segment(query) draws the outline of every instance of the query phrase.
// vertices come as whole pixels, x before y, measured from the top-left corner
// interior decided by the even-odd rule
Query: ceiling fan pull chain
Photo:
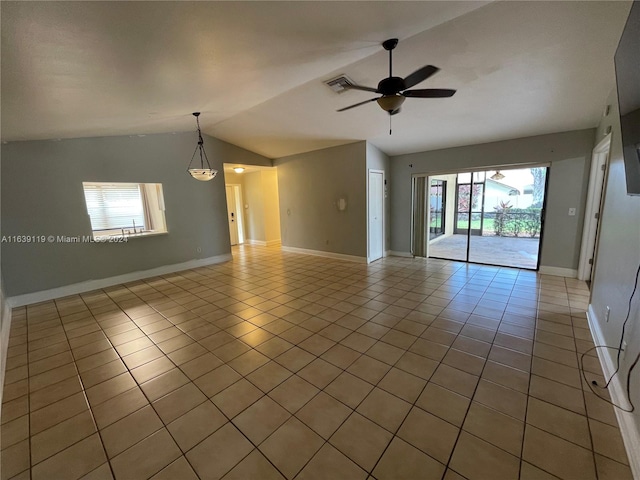
[[[390,112],[389,114],[389,135],[393,134],[392,133],[392,116]]]

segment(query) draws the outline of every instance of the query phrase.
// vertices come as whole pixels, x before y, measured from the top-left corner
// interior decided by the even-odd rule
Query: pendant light
[[[503,174],[502,174],[498,169],[490,178],[497,181],[502,180],[504,177],[505,179],[505,175]]]
[[[193,114],[196,118],[198,134],[198,143],[192,156],[191,161],[188,167],[188,171],[192,177],[200,181],[208,181],[213,179],[218,174],[217,170],[212,169],[205,151],[204,148],[199,121],[200,112],[194,112]],[[196,166],[192,167],[194,159],[199,149],[200,167]],[[206,162],[207,168],[205,168],[205,160]]]

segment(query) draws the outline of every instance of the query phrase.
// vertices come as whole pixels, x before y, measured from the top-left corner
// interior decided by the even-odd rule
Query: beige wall
[[[246,221],[246,228],[247,242],[255,241],[262,242],[266,241],[264,211],[263,205],[264,201],[264,196],[262,184],[262,176],[260,171],[257,172],[243,173],[245,177],[244,181],[245,191],[243,192],[245,205],[248,206],[244,210]]]
[[[280,242],[280,219],[277,172],[275,168],[269,168],[239,175],[243,177],[244,190],[243,195],[244,203],[248,208],[243,208],[246,228],[247,242],[265,243],[269,245]]]
[[[279,200],[277,172],[274,168],[273,170],[262,170],[263,201],[264,215],[265,237],[267,244],[277,243],[281,240],[280,225]]]
[[[367,256],[366,200],[366,142],[359,142],[277,159],[274,163],[278,169],[278,187],[280,199],[280,214],[283,246],[363,257]],[[339,211],[336,204],[339,198],[347,198],[347,211]]]

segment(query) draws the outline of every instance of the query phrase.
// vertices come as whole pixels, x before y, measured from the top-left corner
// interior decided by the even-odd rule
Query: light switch
[[[576,208],[569,208],[568,213],[569,216],[575,216],[576,214]]]

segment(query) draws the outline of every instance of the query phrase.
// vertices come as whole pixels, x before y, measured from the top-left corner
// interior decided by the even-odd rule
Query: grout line
[[[522,442],[520,447],[519,470],[519,479],[522,474],[522,465],[524,461],[523,457],[527,426],[528,425],[527,420],[529,411],[529,407],[531,383],[533,375],[533,363],[536,339],[537,335],[538,315],[538,311],[536,307],[536,316],[534,324],[534,337],[532,341],[532,350],[531,354],[529,376],[527,384],[527,388],[524,423],[522,434]],[[536,305],[539,303],[540,293],[539,289],[536,301]]]
[[[98,426],[94,416],[93,409],[88,399],[82,378],[80,373],[77,367],[77,364],[74,352],[69,341],[68,335],[63,323],[62,322],[57,302],[56,303],[54,299],[54,303],[60,319],[60,323],[64,332],[67,342],[69,346],[69,351],[73,359],[74,368],[75,368],[77,376],[81,386],[83,395],[93,422],[94,426],[96,430],[94,433],[98,433],[106,461],[108,463],[111,474],[115,479],[115,473],[112,467],[103,441],[101,432]],[[82,300],[86,307],[91,311],[86,303]],[[80,440],[82,441],[92,435],[90,435]],[[71,447],[71,445],[64,448],[66,449]],[[97,467],[97,468],[101,468],[102,464]],[[91,316],[93,317],[95,322],[95,317]],[[107,341],[111,342],[107,338]],[[57,453],[61,453],[63,450]]]
[[[464,289],[465,285],[467,285],[471,282],[468,281],[464,283],[463,283],[461,287],[457,286],[451,284],[447,285],[448,280],[452,279],[455,275],[455,274],[463,269],[463,267],[454,268],[452,272],[448,272],[448,274],[444,272],[441,271],[445,269],[445,267],[441,268],[438,270],[434,272],[429,273],[429,271],[423,271],[425,270],[419,271],[418,269],[412,270],[409,274],[402,277],[400,277],[400,281],[396,281],[396,279],[395,278],[393,282],[391,281],[390,281],[388,277],[391,277],[402,271],[402,267],[398,267],[396,274],[386,275],[381,275],[381,279],[376,282],[372,283],[368,283],[367,286],[364,286],[365,279],[374,277],[377,275],[376,273],[367,275],[362,275],[362,273],[357,272],[353,271],[356,269],[346,268],[342,270],[353,272],[345,276],[339,277],[342,278],[342,282],[336,282],[334,277],[333,283],[329,280],[324,280],[321,282],[325,283],[325,281],[327,286],[333,284],[340,283],[349,285],[349,284],[353,285],[356,280],[351,277],[356,277],[356,279],[360,277],[364,277],[357,281],[362,283],[362,285],[358,285],[363,287],[360,291],[356,292],[350,292],[349,296],[341,299],[338,295],[338,297],[333,296],[330,296],[334,294],[329,293],[325,294],[325,297],[331,298],[337,301],[334,305],[328,306],[321,304],[317,304],[325,307],[324,309],[318,312],[310,318],[317,317],[318,313],[322,312],[327,310],[327,308],[331,309],[335,305],[339,303],[341,302],[348,301],[348,297],[349,298],[353,296],[361,296],[357,293],[361,293],[368,289],[373,285],[380,284],[383,289],[381,292],[376,292],[372,291],[371,293],[377,293],[377,295],[370,297],[369,295],[361,297],[367,300],[366,302],[358,304],[354,304],[356,307],[356,309],[360,308],[376,298],[382,295],[387,291],[394,288],[395,286],[399,284],[403,284],[403,287],[407,287],[411,286],[413,288],[407,289],[403,288],[399,289],[404,293],[400,297],[396,297],[396,303],[398,299],[405,298],[408,294],[416,292],[415,293],[417,295],[425,295],[425,300],[435,292],[439,289],[444,286],[447,288],[451,288],[455,289],[456,293],[452,296],[446,296],[449,301],[449,305],[454,302],[455,297],[461,294],[461,293]],[[430,287],[431,293],[428,295],[426,295],[421,292],[419,293],[414,291],[420,286],[424,284],[428,279],[436,274],[441,276],[443,275],[447,275],[446,279],[440,283],[440,287],[432,289]],[[271,299],[284,295],[290,295],[290,293],[294,292],[299,293],[300,290],[304,290],[303,288],[297,287],[292,286],[300,281],[296,280],[292,282],[290,281],[289,280],[288,285],[286,282],[281,284],[282,285],[273,290],[278,291],[280,291],[282,295],[272,296],[266,300],[274,301]],[[133,282],[128,285],[135,284],[140,284],[140,283],[145,284],[146,288],[145,287],[145,291],[149,288],[154,290],[159,294],[180,306],[181,306],[185,305],[183,303],[177,302],[164,293],[165,291],[170,290],[170,288],[166,289],[160,290],[156,288],[150,283],[148,283],[144,281],[143,281],[139,283],[138,282]],[[172,328],[174,326],[179,328],[179,326],[173,323],[169,318],[164,316],[158,309],[148,302],[150,301],[155,304],[155,302],[153,302],[154,299],[145,300],[144,298],[137,295],[134,291],[129,289],[128,287],[124,286],[124,288],[126,288],[134,295],[139,299],[145,304],[152,308],[166,319],[171,323],[173,324],[172,327],[168,327],[168,328]],[[381,341],[381,338],[370,337],[375,339],[375,343],[368,348],[365,352],[357,352],[360,354],[358,358],[359,359],[364,355],[379,342],[387,343],[382,340]],[[309,295],[309,293],[307,293],[303,295],[298,295],[297,297],[294,295],[292,300],[287,301],[285,304],[281,304],[277,307],[274,308],[280,308],[280,306],[289,304],[291,302],[299,299],[302,300],[302,297],[305,297]],[[117,301],[114,301],[108,291],[102,290],[103,294],[107,295],[109,297],[110,301],[117,305],[120,310],[123,311],[123,307],[120,307],[120,306]],[[351,313],[347,313],[346,315],[342,315],[338,318],[337,319],[332,321],[328,321],[327,327],[334,324],[342,318],[347,315],[351,315]],[[171,284],[172,282],[163,277],[174,277],[177,275],[171,275],[156,277],[154,277],[154,280],[161,279],[164,281],[166,281]],[[251,323],[250,321],[252,317],[248,319],[247,320],[243,319],[237,324],[230,326],[226,329],[220,329],[220,332],[225,331],[234,326],[239,324],[243,322],[247,322],[247,321]],[[153,333],[159,333],[157,332],[153,332],[152,334],[148,334],[142,330],[141,330],[144,336],[145,336],[150,340],[151,340],[153,344],[157,346],[159,344],[152,340],[151,339],[149,335],[153,335]],[[337,342],[328,338],[328,340],[332,341],[334,344],[331,348],[337,344],[339,344],[346,348],[350,348],[342,344],[341,341],[345,339],[344,338]],[[304,321],[297,324],[292,322],[288,322],[292,324],[292,326],[287,330],[291,330],[295,326],[302,328],[306,328],[304,327],[300,327],[300,325],[305,322]],[[488,289],[488,287],[486,287],[484,291],[485,293],[483,296],[478,298],[478,303],[476,303],[474,309],[479,306],[479,304],[486,293]],[[310,352],[316,359],[318,358],[322,358],[322,354],[323,356],[328,350],[324,351],[319,355],[314,354],[316,353]],[[434,319],[427,327],[421,335],[425,332],[432,328],[432,323],[439,317],[437,315]],[[169,355],[162,352],[162,354],[170,360],[176,367],[182,371],[182,369],[172,360],[167,356]],[[311,272],[312,270],[313,265],[309,266],[310,265],[306,265],[307,268],[303,269],[303,272]],[[203,299],[201,298],[203,297],[198,297],[198,294],[193,294],[201,300],[203,300],[208,303],[214,305],[218,308],[222,308],[217,305],[214,304],[207,300]],[[206,270],[213,271],[221,270],[223,269],[203,268],[201,269],[193,269],[198,271],[202,270]],[[389,305],[384,309],[377,312],[374,316],[378,315],[391,306],[395,306],[395,301],[393,304]],[[245,282],[247,280],[242,278],[241,278],[237,275],[231,275],[232,279],[236,278],[241,281]],[[229,289],[224,293],[220,292],[228,298],[238,299],[237,298],[226,294],[229,293]],[[173,282],[174,288],[179,288],[184,291],[186,292],[188,291],[184,288]],[[178,276],[182,279],[185,279],[187,282],[194,281],[189,278],[182,275]],[[482,271],[481,269],[474,269],[475,273],[472,274],[470,278],[472,278],[478,273]],[[484,359],[483,370],[484,372],[484,366],[486,366],[486,362],[488,361],[488,356],[490,351]],[[104,332],[102,325],[92,316],[100,328],[101,331]],[[536,281],[535,286],[535,287],[538,293],[538,295],[541,289],[537,286],[540,284]],[[419,338],[423,338],[420,336],[418,336],[412,335],[416,337],[412,343],[412,345],[416,343]],[[278,332],[280,333],[271,338],[273,338],[277,337],[282,339],[283,338],[279,335],[286,332],[284,331],[282,332]],[[315,331],[310,331],[312,336],[315,335],[320,335],[319,331],[313,332]],[[129,317],[131,319],[132,323],[136,325],[138,329],[142,329],[141,328],[134,320]],[[415,284],[409,283],[408,286],[405,282],[411,278],[412,282],[416,282]],[[387,372],[396,365],[399,360],[399,359],[392,364],[394,365],[390,365],[390,368]],[[211,277],[204,275],[202,276],[205,278],[200,280],[201,282],[205,279],[207,279],[211,280]],[[512,283],[508,282],[511,284],[511,289],[515,288],[517,281]],[[452,349],[453,342],[447,347],[447,352]],[[241,373],[243,379],[247,377],[246,376],[255,371],[259,369],[254,369],[253,371],[248,373],[247,375],[242,375]],[[262,342],[262,343],[253,347],[250,346],[252,350],[256,350],[256,346],[257,347],[263,343],[265,343],[266,342]],[[404,349],[404,351],[403,355],[407,352],[408,352],[411,347],[410,345],[408,348]],[[380,388],[376,386],[383,380],[381,378],[376,384],[373,388]],[[207,290],[211,290],[215,288],[216,287],[211,286],[207,286]],[[412,408],[420,397],[420,395],[418,395],[418,396],[412,405]],[[188,332],[182,331],[182,333],[178,335],[184,334],[185,335],[190,336]],[[429,382],[429,380],[428,379],[423,388],[422,391],[425,389]],[[264,268],[265,272],[268,272],[272,270],[271,268]],[[363,324],[361,325],[366,325],[368,321],[369,322],[376,323],[369,319]],[[499,326],[498,326],[494,334],[494,341],[495,339],[495,335],[497,335]],[[127,365],[125,363],[125,367],[130,374],[131,371]],[[494,273],[492,277],[490,278],[494,279],[497,275],[498,277],[498,273]],[[247,304],[247,308],[255,308],[253,305]],[[502,313],[503,318],[506,313],[506,307],[502,312]],[[396,323],[394,327],[404,319],[400,318]],[[213,324],[211,320],[202,319],[209,323],[209,324]],[[258,325],[255,326],[259,329],[260,329],[267,331],[262,327]],[[359,328],[355,330],[348,329],[352,332],[348,335],[350,335],[355,331],[356,331],[361,327],[357,327]],[[273,358],[269,357],[269,362],[274,361],[275,363],[275,358]],[[235,339],[231,341],[238,340],[243,341],[239,339],[242,337],[235,337],[235,335],[234,334]],[[196,340],[192,337],[190,337],[196,341],[194,342],[200,344],[200,340],[204,339]],[[300,349],[300,343],[304,342],[302,341],[295,344],[294,345],[299,347]],[[298,268],[294,268],[288,270],[292,270],[290,271],[301,270]],[[386,269],[382,267],[378,269],[382,272]],[[335,366],[344,372],[347,370],[342,368]],[[456,334],[456,338],[461,335],[460,331]],[[228,365],[228,364],[232,359],[226,362],[223,362],[223,364]],[[329,278],[337,276],[335,274],[334,272],[334,274],[329,276]],[[348,369],[357,359],[349,365],[349,366],[345,367]],[[444,359],[444,355],[443,357],[438,364],[438,365],[442,364],[442,359]],[[414,280],[413,277],[417,275],[419,277],[418,278]],[[408,309],[411,311],[416,311],[415,307],[412,309]],[[292,374],[295,375],[299,376],[297,371]],[[136,381],[134,377],[132,377],[138,386],[139,386],[138,382]],[[196,318],[201,318],[200,315],[196,314]],[[208,352],[212,353],[209,349],[205,347],[205,348]],[[191,380],[189,377],[190,383],[194,383],[194,380]],[[396,348],[401,348],[391,344],[387,345],[391,345]],[[361,403],[368,397],[368,395],[360,402]],[[220,348],[227,344],[224,344],[217,347]],[[479,380],[480,380],[482,373],[482,371],[479,377],[478,376]],[[265,273],[265,277],[268,277],[268,273]],[[424,301],[423,299],[419,304],[419,305],[423,303]],[[278,320],[284,320],[281,316]],[[122,359],[123,357],[118,354],[119,358]],[[310,402],[314,397],[315,399],[315,395],[309,400]],[[304,406],[303,406],[298,409],[299,412]],[[509,302],[507,301],[506,306],[508,309],[508,304]],[[269,311],[265,312],[263,312],[258,315],[260,315],[263,313],[268,313]],[[400,428],[399,426],[397,430],[396,428],[396,434],[399,429]],[[330,267],[327,267],[326,270],[330,270]],[[162,303],[169,303],[167,302],[163,302],[158,305],[162,305]],[[189,361],[194,360],[200,357],[197,357]],[[466,321],[462,324],[465,325],[467,324]],[[324,392],[324,388],[319,390]],[[234,315],[233,313],[229,312],[230,315]],[[107,340],[111,343],[108,337],[107,336]],[[407,373],[411,375],[413,375],[412,373],[406,372]],[[365,271],[371,271],[370,267],[369,269]],[[202,283],[200,284],[204,287],[205,285]],[[188,345],[186,346],[180,348],[184,348],[188,347]],[[280,355],[284,354],[286,352],[282,352]],[[145,397],[148,401],[148,399],[145,393]],[[167,426],[166,425],[163,420],[163,425]],[[192,303],[190,302],[186,302],[185,304]],[[478,326],[476,327],[483,328],[482,326]],[[94,333],[95,332],[91,332],[87,335]],[[315,456],[314,454],[309,461]],[[339,290],[335,290],[336,294]],[[65,336],[68,336],[66,334],[66,329],[65,331]],[[395,330],[401,332],[403,331],[401,330]],[[328,337],[325,337],[321,335],[324,339]],[[502,324],[502,320],[499,324],[500,325]],[[225,388],[228,388],[232,385],[230,385]],[[381,457],[377,460],[379,461],[382,456],[381,454]],[[352,279],[348,282],[346,281],[350,279]],[[207,281],[207,283],[211,283],[208,280]],[[83,385],[83,392],[84,390],[84,383]],[[350,418],[350,417],[353,413],[348,417],[346,418]],[[326,288],[327,287],[322,287],[322,289]],[[259,294],[257,295],[253,295],[256,296],[260,296]],[[387,365],[389,365],[388,363],[384,362]],[[483,277],[487,277],[484,274]],[[442,281],[442,278],[438,279]],[[489,285],[494,282],[492,282],[487,285]],[[144,296],[148,297],[148,294]],[[238,301],[242,302],[242,299]],[[239,356],[237,356],[233,358],[237,358]],[[324,328],[320,330],[321,332]],[[477,384],[476,384],[476,390],[477,388]],[[471,404],[471,399],[470,401],[470,406]],[[390,443],[386,446],[388,447]],[[533,355],[530,356],[533,358]],[[499,268],[497,271],[499,272]],[[259,283],[263,283],[262,281]],[[385,284],[384,286],[381,284]],[[147,325],[143,325],[143,327],[145,326]],[[402,333],[406,333],[408,332],[404,332]],[[509,334],[507,335],[511,335],[513,334]],[[68,341],[68,337],[67,337],[67,341]],[[470,337],[468,338],[472,338],[474,337]],[[112,346],[113,348],[113,344],[111,344]],[[72,350],[72,354],[73,356],[73,352]],[[145,362],[145,364],[147,363],[149,362]],[[320,393],[318,391],[318,393],[316,395]],[[358,406],[356,406],[357,410]],[[405,415],[405,419],[406,421],[406,417]],[[462,429],[460,426],[460,430]],[[299,371],[302,370],[301,368]],[[294,415],[291,416],[295,416],[295,413]],[[464,277],[467,278],[467,276]],[[171,339],[166,340],[167,341]],[[352,410],[355,411],[355,409]],[[309,428],[308,425],[307,428]],[[286,271],[285,274],[287,273]],[[501,283],[503,282],[498,282]],[[259,287],[262,288],[264,287]],[[263,297],[266,298],[268,297]],[[197,300],[192,300],[195,301]],[[307,301],[309,300],[304,300]],[[314,303],[316,302],[311,302]],[[57,303],[56,306],[57,308]],[[406,320],[406,315],[405,318]],[[462,322],[457,322],[460,323]],[[221,327],[216,327],[219,328]],[[126,332],[121,332],[124,333]],[[413,334],[408,334],[411,335]],[[204,337],[207,338],[209,337]],[[478,339],[473,339],[476,340]],[[163,342],[158,342],[161,343]],[[504,347],[507,348],[509,347]],[[137,352],[132,352],[135,353]],[[445,355],[446,357],[446,352]],[[75,355],[74,358],[75,360]],[[97,368],[99,367],[94,367]],[[262,367],[257,367],[260,368]],[[278,387],[273,387],[276,388]],[[465,416],[466,418],[466,413]],[[339,426],[338,429],[340,428]],[[452,452],[453,454],[453,449]],[[384,450],[383,453],[384,455]],[[375,464],[374,467],[375,469]]]
[[[31,431],[32,433],[31,422],[31,390],[30,361],[29,338],[29,313],[28,309],[25,309],[26,342],[27,358],[27,390],[27,404],[28,426],[29,438],[28,436],[29,459],[29,479],[33,478],[32,477],[32,448],[31,446],[32,440]]]
[[[444,480],[447,472],[450,468],[451,461],[458,444],[458,442],[463,431],[463,427],[473,402],[473,398],[474,398],[479,385],[491,353],[491,349],[490,349],[485,360],[472,394],[469,398],[469,403],[460,424],[456,438],[449,454],[449,457],[445,466],[442,478]],[[491,344],[491,348],[493,348],[494,342],[498,332],[499,327],[501,322],[499,322],[492,340]]]

